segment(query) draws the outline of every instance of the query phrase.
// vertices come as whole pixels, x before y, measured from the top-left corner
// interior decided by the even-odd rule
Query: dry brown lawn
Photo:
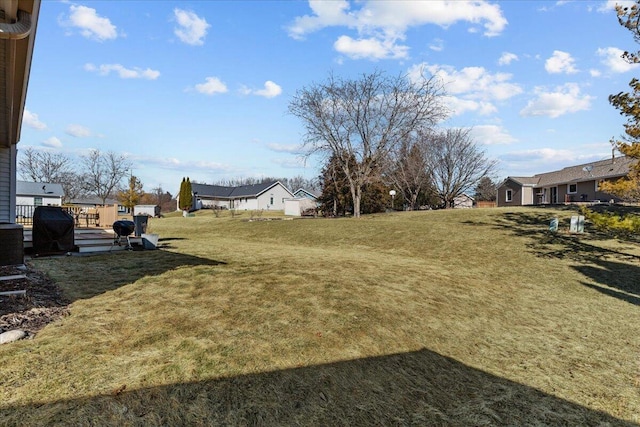
[[[0,425],[498,425],[636,425],[640,420],[640,246],[593,233],[570,235],[567,231],[571,211],[544,209],[482,209],[385,214],[354,219],[328,219],[248,221],[249,215],[232,218],[205,211],[192,218],[152,219],[148,227],[161,236],[162,250],[33,260],[31,264],[51,275],[71,301],[70,315],[45,327],[34,339],[0,346]],[[560,218],[561,232],[550,235],[547,224],[555,216]]]

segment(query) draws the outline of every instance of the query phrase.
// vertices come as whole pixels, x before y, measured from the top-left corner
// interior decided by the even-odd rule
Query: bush
[[[640,233],[640,217],[636,214],[621,214],[613,212],[595,212],[583,206],[581,210],[584,215],[593,225],[597,230],[618,236],[628,238],[639,233]]]

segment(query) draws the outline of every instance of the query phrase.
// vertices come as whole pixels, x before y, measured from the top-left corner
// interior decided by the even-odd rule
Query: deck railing
[[[94,209],[88,209],[76,206],[65,206],[61,208],[69,213],[74,219],[74,223],[76,227],[95,227],[99,225],[99,213]],[[24,225],[33,225],[33,218],[35,210],[37,206],[29,205],[16,205],[16,223]]]

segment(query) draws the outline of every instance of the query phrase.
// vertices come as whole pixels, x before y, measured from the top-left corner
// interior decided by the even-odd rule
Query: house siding
[[[16,202],[15,187],[16,155],[16,145],[6,148],[0,148],[0,223],[15,223],[15,206]]]
[[[16,196],[16,204],[19,205],[35,206],[35,196]],[[42,206],[60,206],[62,205],[60,197],[41,197],[42,201]]]
[[[497,200],[497,206],[523,206],[523,188],[520,184],[509,179],[502,184],[498,189]],[[511,190],[512,194],[511,202],[506,200],[507,190]]]

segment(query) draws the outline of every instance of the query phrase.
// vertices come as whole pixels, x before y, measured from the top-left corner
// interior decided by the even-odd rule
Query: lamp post
[[[389,193],[390,197],[391,195],[392,201],[392,210],[394,210],[394,200],[396,193],[396,191],[394,190],[390,190]]]

